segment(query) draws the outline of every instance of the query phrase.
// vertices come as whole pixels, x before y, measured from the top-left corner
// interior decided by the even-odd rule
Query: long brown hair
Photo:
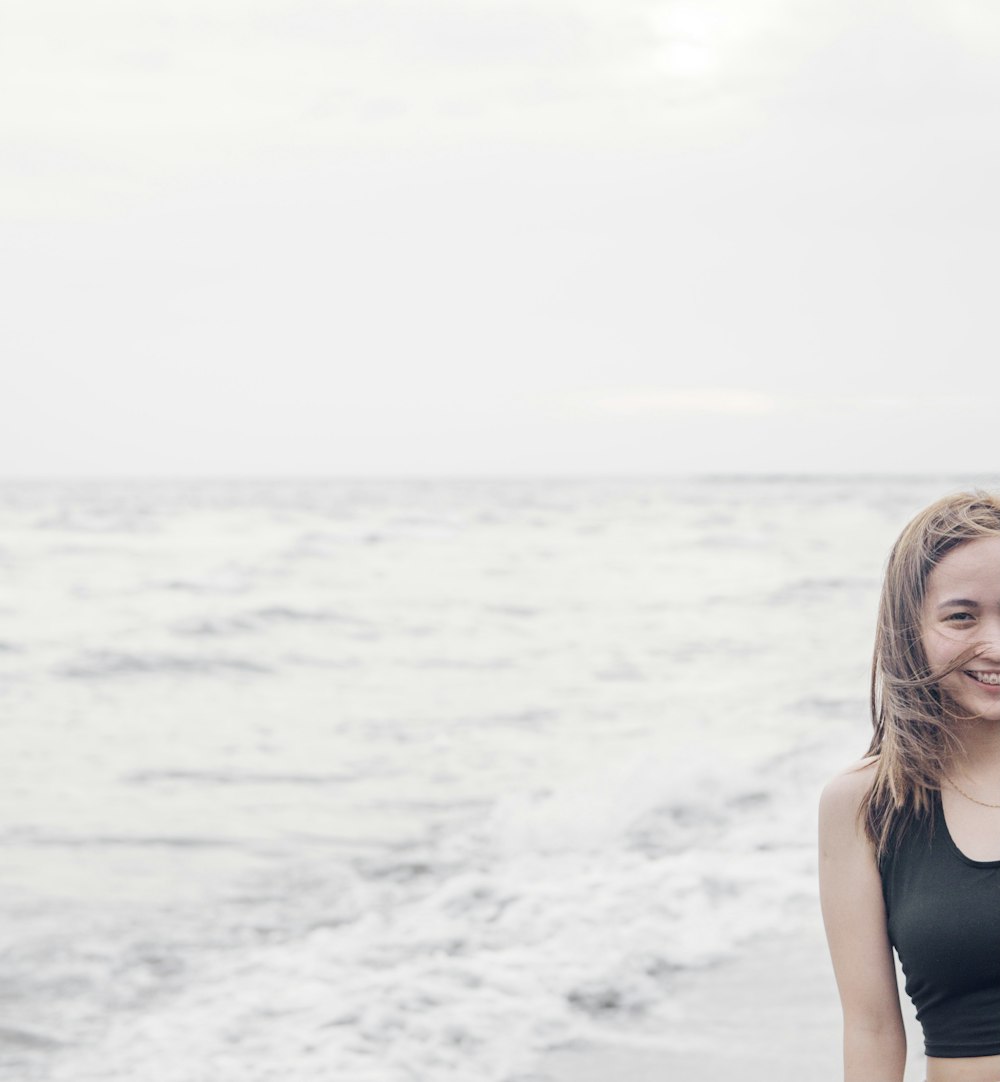
[[[874,731],[867,755],[875,757],[875,780],[858,814],[865,833],[882,859],[894,835],[898,836],[915,818],[933,814],[932,793],[939,788],[950,758],[960,749],[954,723],[964,718],[938,685],[940,680],[963,666],[980,651],[974,644],[939,671],[931,672],[922,643],[921,629],[922,609],[929,573],[951,549],[974,539],[1000,535],[1000,497],[979,490],[944,497],[917,515],[903,530],[889,555],[881,595],[871,673],[871,717]]]

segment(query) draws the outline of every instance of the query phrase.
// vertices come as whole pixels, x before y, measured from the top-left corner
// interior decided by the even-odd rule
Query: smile
[[[982,683],[992,685],[1000,685],[1000,672],[987,672],[964,670],[965,674]]]

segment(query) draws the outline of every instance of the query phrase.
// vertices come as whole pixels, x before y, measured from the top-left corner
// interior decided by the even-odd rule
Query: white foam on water
[[[720,961],[746,939],[782,924],[796,911],[789,901],[808,892],[813,870],[802,836],[773,826],[781,819],[774,788],[794,789],[794,781],[774,773],[766,796],[752,774],[731,774],[717,761],[708,774],[660,760],[628,756],[598,772],[582,775],[549,792],[511,793],[465,830],[449,833],[420,855],[432,871],[424,880],[354,879],[350,909],[356,917],[275,943],[210,956],[187,975],[185,986],[148,1013],[125,1011],[113,1019],[99,1048],[74,1050],[52,1077],[67,1080],[147,1078],[152,1082],[179,1082],[211,1076],[214,1080],[349,1077],[353,1079],[503,1082],[529,1070],[543,1050],[614,1027],[627,1027],[671,1041],[670,984],[679,971]]]

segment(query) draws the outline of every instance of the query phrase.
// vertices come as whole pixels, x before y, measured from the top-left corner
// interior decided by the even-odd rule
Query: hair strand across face
[[[940,680],[966,665],[980,650],[975,644],[937,671],[930,670],[922,642],[922,612],[929,574],[948,552],[960,545],[980,538],[1000,536],[1000,498],[977,490],[944,497],[921,512],[905,527],[889,554],[881,595],[872,664],[870,698],[873,735],[866,755],[875,757],[875,780],[859,812],[864,831],[875,846],[879,859],[886,853],[891,837],[898,836],[915,817],[931,814],[933,792],[939,788],[950,761],[960,749],[955,723],[969,720],[940,688]]]

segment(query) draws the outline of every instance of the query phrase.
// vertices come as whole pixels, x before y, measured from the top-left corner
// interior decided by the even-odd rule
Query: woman
[[[902,1082],[907,1051],[891,947],[896,948],[925,1038],[927,1082],[998,1082],[1000,1078],[1000,498],[980,492],[944,498],[922,512],[905,528],[890,554],[882,592],[872,671],[873,738],[866,759],[842,772],[825,787],[820,804],[820,890],[824,922],[844,1012],[844,1082]]]

